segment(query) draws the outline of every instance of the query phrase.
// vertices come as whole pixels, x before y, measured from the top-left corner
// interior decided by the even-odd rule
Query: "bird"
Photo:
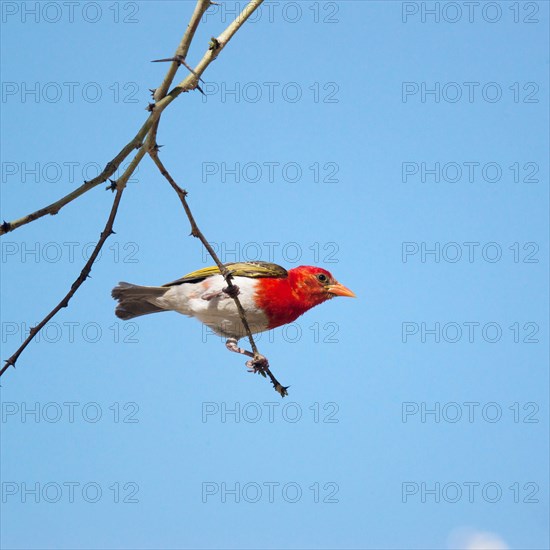
[[[300,266],[288,270],[274,263],[260,261],[248,262],[234,262],[224,264],[236,289],[229,287],[218,266],[206,267],[192,272],[179,279],[161,286],[141,286],[121,281],[112,291],[112,297],[118,301],[115,311],[116,316],[125,321],[144,315],[165,311],[173,311],[195,318],[226,339],[226,348],[231,351],[253,357],[253,353],[238,347],[238,340],[247,334],[232,295],[237,295],[243,307],[252,334],[267,331],[292,322],[310,309],[337,296],[356,297],[352,291],[337,281],[329,271],[316,266]],[[257,372],[253,361],[248,361],[247,365]]]

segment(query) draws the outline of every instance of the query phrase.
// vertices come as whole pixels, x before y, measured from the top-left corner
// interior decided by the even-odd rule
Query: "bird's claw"
[[[222,290],[223,292],[232,298],[236,298],[239,294],[240,290],[238,286],[234,284],[231,284],[231,286],[224,287]]]
[[[249,372],[256,374],[257,373],[261,374],[265,379],[266,375],[265,370],[269,365],[268,360],[263,356],[259,356],[254,358],[246,362],[247,367]]]

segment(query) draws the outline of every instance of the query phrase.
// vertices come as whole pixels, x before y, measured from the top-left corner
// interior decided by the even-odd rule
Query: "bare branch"
[[[40,323],[30,329],[29,335],[22,344],[10,358],[5,361],[5,364],[0,371],[0,377],[11,366],[15,367],[16,362],[21,354],[30,343],[51,319],[62,309],[68,306],[70,300],[88,277],[92,267],[108,237],[113,233],[113,224],[116,217],[121,198],[127,182],[146,152],[145,148],[142,146],[124,173],[116,183],[116,193],[110,213],[104,228],[96,245],[90,257],[84,266],[79,275],[72,285],[69,291],[63,298],[43,319]]]
[[[92,180],[86,182],[72,192],[53,203],[45,207],[12,222],[5,222],[0,227],[0,235],[7,233],[42,217],[48,214],[53,215],[57,214],[60,209],[88,191],[107,181],[116,171],[121,164],[133,150],[141,147],[144,139],[157,116],[152,114],[136,135],[106,166],[102,173]]]
[[[7,233],[48,214],[53,215],[57,214],[60,209],[80,196],[95,187],[107,181],[116,171],[132,150],[136,148],[137,136],[133,140],[124,147],[115,158],[110,161],[99,175],[91,180],[86,182],[75,190],[53,203],[23,217],[8,223],[6,222],[0,226],[0,235]]]

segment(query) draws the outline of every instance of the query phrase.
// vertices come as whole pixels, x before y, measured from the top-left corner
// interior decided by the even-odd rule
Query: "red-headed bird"
[[[292,322],[308,310],[336,296],[355,297],[353,292],[335,280],[331,273],[319,267],[302,266],[287,270],[275,263],[259,262],[225,263],[232,276],[232,281],[239,289],[238,296],[244,310],[252,333],[263,332]],[[122,282],[112,290],[112,297],[119,301],[114,313],[121,319],[128,320],[142,315],[164,311],[174,311],[196,318],[221,336],[227,338],[226,346],[229,350],[251,356],[252,354],[238,347],[236,342],[246,334],[234,301],[226,291],[227,283],[217,267],[208,267],[190,273],[182,278],[162,286],[140,286]]]

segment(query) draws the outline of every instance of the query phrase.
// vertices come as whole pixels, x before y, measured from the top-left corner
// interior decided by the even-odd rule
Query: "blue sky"
[[[164,114],[158,139],[163,161],[188,194],[197,221],[224,261],[264,259],[286,266],[320,264],[357,293],[357,300],[336,299],[307,313],[293,325],[262,336],[257,343],[290,393],[283,402],[263,378],[247,373],[242,358],[228,353],[220,339],[205,332],[197,322],[169,312],[124,323],[115,317],[110,290],[120,280],[156,286],[211,263],[191,236],[179,201],[147,157],[126,189],[111,238],[85,285],[1,380],[2,495],[1,540],[3,548],[498,548],[549,548],[548,213],[548,4],[544,2],[270,2],[236,36],[204,75],[206,98],[196,92],[180,96]],[[53,201],[95,175],[135,133],[145,119],[149,93],[162,80],[167,66],[149,62],[172,54],[184,31],[194,2],[83,2],[72,9],[64,3],[2,2],[2,218],[10,221]],[[99,186],[59,212],[2,237],[2,360],[12,354],[31,325],[42,318],[71,286],[105,222],[113,196]],[[187,57],[193,65],[244,3],[224,2],[205,18]]]

